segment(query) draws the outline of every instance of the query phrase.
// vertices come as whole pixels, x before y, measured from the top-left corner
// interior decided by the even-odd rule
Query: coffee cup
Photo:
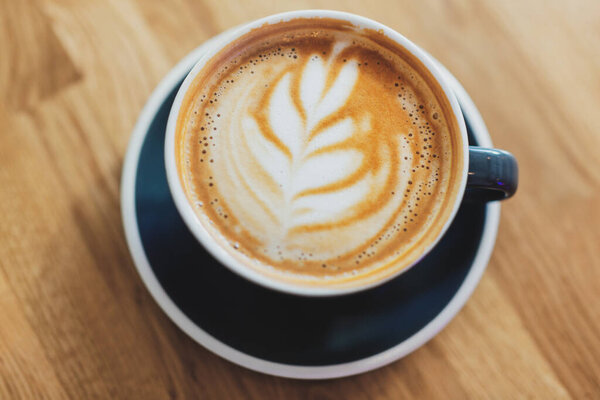
[[[169,187],[179,213],[194,236],[221,264],[250,281],[274,290],[305,296],[331,296],[351,293],[377,286],[407,271],[432,250],[449,227],[465,197],[474,201],[495,201],[514,195],[518,179],[516,159],[506,151],[469,146],[463,115],[446,79],[426,52],[395,31],[367,18],[335,11],[307,10],[274,15],[243,25],[214,41],[182,83],[169,114],[165,143],[165,161]]]

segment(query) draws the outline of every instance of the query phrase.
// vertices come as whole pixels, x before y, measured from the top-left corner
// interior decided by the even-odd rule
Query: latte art
[[[348,284],[354,280],[396,271],[409,265],[441,228],[441,223],[456,195],[457,174],[461,167],[457,153],[456,124],[447,117],[449,108],[430,76],[418,69],[420,64],[376,33],[358,31],[341,24],[319,20],[295,21],[274,26],[261,28],[248,34],[214,57],[196,79],[184,102],[178,122],[177,156],[181,179],[189,199],[201,221],[213,236],[246,265],[282,279],[309,284]]]

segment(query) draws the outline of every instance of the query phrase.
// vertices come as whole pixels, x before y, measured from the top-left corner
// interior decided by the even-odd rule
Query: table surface
[[[0,399],[67,398],[252,398],[318,399],[341,398],[455,398],[600,398],[600,24],[600,4],[596,1],[377,1],[327,1],[149,0],[0,0]],[[180,58],[208,38],[229,27],[261,16],[297,8],[332,8],[362,14],[394,28],[432,53],[460,79],[481,111],[497,146],[513,152],[520,161],[520,188],[516,197],[504,203],[497,245],[483,279],[464,309],[437,337],[407,357],[379,370],[352,377],[328,381],[301,381],[271,377],[236,366],[207,351],[182,333],[162,312],[142,284],[127,249],[120,217],[119,184],[124,153],[137,116],[155,85]]]

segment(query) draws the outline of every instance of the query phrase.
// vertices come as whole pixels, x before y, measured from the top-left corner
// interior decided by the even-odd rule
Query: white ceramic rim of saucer
[[[214,353],[229,361],[252,370],[276,376],[300,379],[326,379],[350,376],[376,369],[404,357],[426,343],[445,327],[460,310],[471,295],[483,275],[493,250],[497,234],[500,216],[500,203],[492,202],[487,204],[484,228],[477,252],[471,267],[459,289],[440,313],[416,333],[398,344],[380,353],[352,362],[320,366],[303,366],[278,363],[251,356],[223,343],[203,330],[185,315],[169,297],[154,274],[145,253],[139,233],[135,208],[135,183],[140,153],[149,128],[158,110],[177,84],[183,80],[205,50],[207,45],[217,37],[207,41],[187,55],[163,78],[149,98],[140,115],[132,133],[125,157],[121,183],[121,204],[122,216],[126,238],[135,266],[143,282],[158,305],[177,326],[195,341]],[[480,114],[473,102],[462,86],[450,72],[432,57],[454,92],[463,110],[463,114],[468,116],[470,126],[480,146],[493,147],[490,135]]]

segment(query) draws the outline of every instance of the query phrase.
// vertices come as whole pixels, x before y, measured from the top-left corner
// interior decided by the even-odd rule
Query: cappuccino
[[[179,178],[198,219],[215,240],[246,267],[280,280],[305,285],[350,286],[383,279],[414,263],[437,238],[450,217],[460,191],[463,145],[460,130],[445,93],[430,72],[413,54],[379,32],[357,28],[346,21],[322,18],[305,18],[264,25],[235,40],[206,62],[186,93],[177,119],[175,147]]]

